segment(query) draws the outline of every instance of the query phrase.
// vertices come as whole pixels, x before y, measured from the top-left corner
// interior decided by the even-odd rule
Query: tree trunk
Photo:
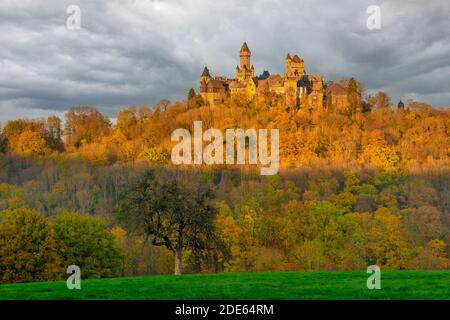
[[[174,274],[177,275],[181,275],[182,273],[182,249],[180,248],[176,248],[174,251],[174,255],[175,265]]]

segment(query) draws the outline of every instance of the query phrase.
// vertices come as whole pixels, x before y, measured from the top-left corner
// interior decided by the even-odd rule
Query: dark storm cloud
[[[168,1],[134,0],[84,1],[69,0],[23,1],[2,0],[0,4],[0,121],[17,117],[46,116],[53,113],[60,114],[72,106],[82,104],[98,106],[104,112],[113,117],[118,109],[128,105],[153,104],[162,98],[183,99],[189,87],[198,87],[198,75],[206,63],[212,73],[232,76],[238,60],[238,51],[243,40],[248,40],[257,75],[267,69],[272,73],[283,73],[286,52],[297,53],[305,60],[307,72],[324,74],[326,79],[337,80],[343,77],[355,76],[372,91],[385,90],[396,99],[414,98],[439,106],[449,106],[450,60],[450,4],[446,1],[379,1],[373,0],[315,1],[241,1]],[[73,31],[66,29],[66,8],[72,4],[80,5],[82,30]],[[373,4],[381,6],[382,29],[371,31],[366,28],[367,7]]]

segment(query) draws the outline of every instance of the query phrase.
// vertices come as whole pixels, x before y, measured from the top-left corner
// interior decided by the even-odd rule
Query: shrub
[[[80,267],[83,278],[89,278],[110,277],[118,275],[122,264],[123,257],[120,251],[117,247],[114,237],[108,229],[106,223],[103,219],[87,215],[71,212],[67,212],[58,215],[55,220],[55,229],[58,239],[64,243],[65,247],[63,258],[65,266],[76,265]]]
[[[41,281],[46,281],[60,279],[64,273],[61,264],[61,258],[58,252],[59,245],[54,232],[41,213],[34,210],[21,208],[13,210],[3,211],[0,215],[0,281],[5,283],[10,282]]]

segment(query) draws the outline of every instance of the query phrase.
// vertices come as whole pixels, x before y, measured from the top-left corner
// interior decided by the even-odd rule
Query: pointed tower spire
[[[248,53],[250,54],[251,52],[246,42],[245,40],[240,50],[240,53]]]
[[[210,74],[208,69],[206,65],[201,75],[201,77],[210,77]]]
[[[251,60],[250,61],[251,55],[251,53],[249,48],[245,40],[240,50],[240,58],[239,69],[237,69],[237,79],[241,79],[241,80],[253,77],[254,75],[254,69],[252,69]]]
[[[299,63],[303,61],[296,53],[292,59],[294,62]]]

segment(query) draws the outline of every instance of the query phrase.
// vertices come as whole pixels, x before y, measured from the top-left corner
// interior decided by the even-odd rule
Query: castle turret
[[[201,78],[209,78],[211,77],[209,72],[209,68],[208,70],[207,66],[205,66],[203,71],[201,75]]]
[[[240,67],[243,68],[244,68],[245,65],[248,68],[246,69],[250,69],[250,62],[251,52],[246,42],[244,42],[240,50]]]
[[[200,77],[200,92],[206,92],[207,90],[207,85],[211,76],[207,67],[205,65],[205,67]]]
[[[227,80],[222,77],[212,77],[206,65],[200,77],[200,94],[204,101],[208,103],[213,106],[217,103],[221,101],[226,98],[228,88],[228,84]]]
[[[250,79],[254,77],[254,68],[250,61],[251,53],[249,48],[246,42],[244,42],[240,50],[240,66],[236,68],[236,77],[238,81],[242,81]]]
[[[304,65],[304,61],[296,54],[291,58],[290,54],[288,54],[285,59],[286,65],[285,77],[292,78],[299,78],[305,75]]]

